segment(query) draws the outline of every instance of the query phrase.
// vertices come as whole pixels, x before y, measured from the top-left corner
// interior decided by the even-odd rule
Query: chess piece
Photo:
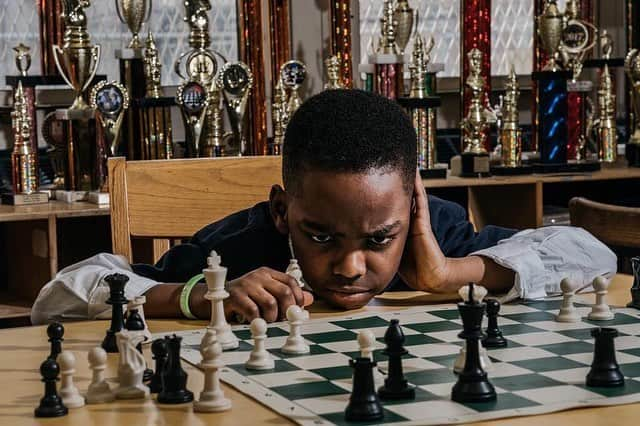
[[[132,300],[128,303],[127,310],[130,313],[135,310],[137,311],[137,315],[136,320],[141,322],[143,326],[142,330],[145,337],[143,344],[152,342],[152,336],[150,332],[146,323],[146,319],[144,313],[144,305],[146,302],[146,296],[137,296]],[[128,325],[125,327],[129,330],[131,330]]]
[[[49,357],[51,359],[56,360],[58,355],[62,352],[62,345],[64,332],[64,328],[62,324],[58,322],[52,322],[47,328],[47,334],[49,338],[48,340],[51,345],[51,349]]]
[[[600,328],[591,330],[591,334],[595,339],[594,358],[589,372],[586,378],[586,385],[596,387],[613,387],[624,386],[624,376],[621,372],[616,359],[614,343],[614,338],[618,336],[618,330],[611,328]]]
[[[76,372],[75,368],[76,360],[74,354],[68,351],[62,351],[58,358],[61,375],[61,386],[59,394],[64,404],[68,408],[78,408],[85,405],[85,400],[80,394],[77,387],[73,384],[73,376]]]
[[[485,347],[482,346],[480,340],[478,343],[479,347],[478,349],[480,356],[480,364],[482,368],[485,372],[490,372],[493,368],[493,364],[489,357],[488,353]],[[454,373],[459,374],[463,370],[466,361],[467,353],[467,345],[466,341],[465,341],[457,357],[454,362]]]
[[[488,326],[486,330],[486,336],[482,341],[482,345],[486,348],[503,348],[507,346],[507,342],[498,326],[498,314],[500,310],[500,302],[495,299],[489,299],[485,301],[488,320]]]
[[[110,295],[105,303],[112,305],[112,311],[111,324],[102,343],[103,349],[110,353],[114,353],[118,352],[116,333],[120,332],[124,327],[123,305],[128,302],[124,295],[124,288],[130,277],[123,274],[116,273],[107,276],[104,278],[109,287]]]
[[[372,361],[374,361],[373,351],[375,348],[376,341],[374,333],[370,330],[360,330],[357,338],[360,350],[360,357],[369,359]],[[374,383],[378,384],[382,384],[384,380],[384,377],[378,369],[374,365],[373,370]]]
[[[245,368],[253,370],[265,370],[272,369],[276,366],[270,354],[265,348],[265,340],[267,336],[267,324],[265,320],[261,318],[255,318],[251,323],[250,327],[251,333],[254,343],[253,348],[250,354],[249,360],[245,364]]]
[[[168,356],[168,348],[166,340],[163,337],[158,339],[154,340],[151,346],[152,356],[155,361],[155,371],[150,381],[149,387],[151,393],[158,393],[162,391],[162,376]]]
[[[350,365],[353,370],[353,385],[349,403],[345,411],[345,420],[357,422],[363,421],[372,422],[383,418],[384,412],[378,396],[375,391],[373,373],[376,363],[369,358],[365,357],[355,358],[350,360]]]
[[[295,279],[300,287],[302,288],[304,287],[304,283],[302,271],[298,263],[297,259],[290,259],[290,262],[285,272],[288,276],[289,275]]]
[[[458,335],[466,341],[467,352],[464,367],[460,373],[457,381],[452,390],[452,400],[460,403],[492,401],[496,399],[496,393],[494,388],[487,378],[487,374],[483,369],[480,361],[479,342],[483,335],[481,327],[482,319],[486,305],[479,296],[474,294],[475,286],[471,283],[468,287],[468,296],[465,301],[458,304],[458,308],[463,324],[463,331]]]
[[[405,339],[404,335],[397,319],[392,319],[388,328],[385,333],[384,338],[386,347],[382,353],[388,357],[388,373],[383,386],[378,389],[378,395],[383,400],[415,399],[415,388],[409,385],[403,374],[402,361],[402,356],[407,355],[408,351],[403,346]]]
[[[626,306],[632,308],[640,309],[640,257],[634,257],[630,259],[634,279],[632,286],[630,290],[632,296],[632,300]]]
[[[606,296],[608,292],[608,288],[610,283],[604,276],[597,276],[593,281],[593,286],[596,293],[596,300],[591,311],[588,315],[588,319],[599,321],[611,320],[614,318],[614,314],[606,302]]]
[[[127,318],[125,323],[125,327],[127,330],[135,332],[143,337],[143,340],[138,344],[137,349],[143,355],[142,345],[147,339],[145,332],[145,328],[146,326],[143,319],[138,310],[138,307],[132,308],[132,302],[129,302],[128,309]],[[146,368],[143,375],[143,382],[149,382],[153,375],[153,370]]]
[[[220,265],[221,259],[215,251],[211,251],[210,255],[207,259],[208,267],[203,270],[208,290],[204,297],[211,302],[211,321],[209,326],[216,330],[217,341],[221,344],[223,350],[237,349],[239,345],[238,339],[232,331],[230,326],[227,322],[224,312],[223,302],[229,295],[224,286],[227,272],[227,268]]]
[[[574,297],[577,286],[570,278],[563,278],[560,284],[561,290],[563,294],[563,299],[562,304],[556,319],[557,322],[580,322],[581,317],[574,305],[573,302]]]
[[[179,404],[193,401],[193,393],[186,388],[187,384],[188,376],[181,366],[180,352],[182,337],[175,335],[171,337],[166,337],[168,349],[168,358],[162,376],[162,391],[158,394],[157,401],[162,404]]]
[[[104,377],[104,370],[106,369],[107,355],[106,351],[100,347],[94,347],[88,354],[88,360],[90,368],[93,373],[91,382],[86,395],[86,402],[89,404],[95,404],[111,402],[115,399],[115,396]]]
[[[149,388],[143,384],[143,376],[145,368],[145,361],[143,355],[135,348],[142,341],[143,336],[130,331],[122,330],[116,334],[118,351],[120,355],[118,370],[119,387],[115,390],[115,395],[117,399],[143,399],[148,397],[149,393]]]
[[[287,310],[286,315],[290,328],[290,333],[286,340],[285,344],[281,349],[282,352],[288,354],[304,354],[310,352],[310,348],[305,342],[301,332],[301,326],[304,320],[308,319],[308,312],[306,316],[305,311],[297,305],[291,305]]]
[[[208,335],[204,336],[200,346],[200,350],[202,357],[202,361],[199,367],[204,370],[204,386],[198,401],[194,402],[194,412],[215,412],[229,410],[232,406],[231,401],[224,396],[224,393],[220,385],[219,370],[225,366],[220,359],[222,352],[222,346],[217,342],[215,331],[211,330],[210,333],[208,329]]]
[[[68,414],[68,410],[63,403],[56,389],[56,382],[58,379],[59,367],[55,359],[48,358],[41,364],[40,371],[42,380],[45,384],[45,393],[38,407],[34,410],[35,417],[59,417]]]

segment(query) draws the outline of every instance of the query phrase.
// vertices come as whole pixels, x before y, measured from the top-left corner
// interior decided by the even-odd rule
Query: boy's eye
[[[332,241],[332,237],[329,235],[312,235],[314,234],[310,235],[310,236],[313,241],[319,243],[327,243],[331,241]]]
[[[389,237],[378,236],[374,236],[368,239],[374,245],[382,246],[387,244],[390,243],[393,238]]]

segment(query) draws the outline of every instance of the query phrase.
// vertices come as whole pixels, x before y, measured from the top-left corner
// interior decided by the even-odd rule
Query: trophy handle
[[[122,23],[126,23],[126,20],[125,20],[121,11],[120,6],[119,0],[114,0],[116,8],[117,14],[119,18]]]
[[[144,23],[148,23],[151,16],[152,11],[152,7],[153,3],[152,0],[149,0],[149,5],[146,16],[143,21]]]
[[[183,80],[187,80],[187,79],[183,74],[181,70],[182,61],[184,57],[191,53],[191,51],[187,51],[180,55],[174,64],[174,70]]]
[[[82,88],[82,91],[86,90],[86,89],[91,83],[94,79],[98,69],[99,61],[101,54],[101,45],[94,45],[93,47],[92,58],[93,56],[95,62],[94,63],[93,70],[88,78],[84,88]]]
[[[63,79],[67,84],[69,86],[73,88],[73,84],[71,82],[67,77],[63,67],[60,64],[59,60],[58,55],[63,53],[61,48],[57,45],[52,45],[53,51],[53,55],[54,61],[59,72]]]

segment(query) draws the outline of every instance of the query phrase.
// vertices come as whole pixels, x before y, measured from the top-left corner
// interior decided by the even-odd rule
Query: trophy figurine
[[[62,47],[53,45],[53,56],[58,70],[65,81],[75,92],[75,99],[68,111],[79,111],[81,116],[87,111],[92,111],[81,96],[93,79],[97,70],[100,58],[100,45],[92,45],[87,30],[87,22],[84,9],[90,6],[90,0],[63,0],[64,11],[62,15],[65,25]]]
[[[224,101],[229,117],[233,131],[233,146],[224,147],[226,151],[231,154],[235,153],[239,156],[245,155],[247,148],[246,139],[244,133],[244,120],[249,96],[254,83],[254,78],[252,73],[247,65],[241,62],[226,63],[218,75],[217,85],[221,88]]]
[[[200,150],[200,141],[203,129],[203,126],[210,97],[207,88],[197,81],[192,80],[188,80],[179,87],[176,94],[176,103],[180,106],[187,131],[188,132],[186,152],[186,157],[198,157]]]
[[[598,145],[598,157],[601,162],[608,163],[615,163],[617,158],[617,140],[616,117],[616,98],[608,65],[606,63],[601,74],[600,85],[598,92],[598,117],[593,124],[596,134],[596,138]]]
[[[306,78],[306,66],[301,62],[294,59],[283,64],[280,69],[280,76],[283,82],[284,86],[288,88],[290,92],[288,103],[288,116],[292,117],[295,112],[303,102],[298,92],[299,88],[304,82]]]
[[[30,48],[22,43],[18,44],[20,45],[14,47],[13,49],[15,53],[15,62],[21,76],[26,77],[29,69],[31,65],[31,61]]]
[[[558,49],[560,45],[564,23],[564,17],[558,7],[556,0],[547,0],[544,6],[542,15],[537,17],[538,25],[538,35],[540,38],[543,50],[549,55],[549,61],[543,69],[543,71],[551,71],[556,72],[560,70],[558,61],[559,57]]]
[[[151,0],[115,0],[117,13],[122,23],[126,24],[133,36],[127,47],[133,49],[141,49],[142,45],[139,38],[139,33],[143,24],[149,20],[152,8]]]
[[[401,55],[404,55],[405,50],[410,38],[413,29],[414,19],[414,11],[410,6],[407,0],[398,0],[393,16],[396,23],[396,35],[395,39]]]
[[[381,38],[380,38],[377,51],[381,54],[387,54],[396,55],[399,53],[397,47],[396,39],[397,37],[397,26],[398,24],[395,18],[395,12],[393,8],[393,4],[391,0],[384,0],[383,9],[383,16],[381,19]]]
[[[324,60],[325,68],[328,80],[324,86],[324,90],[341,89],[345,88],[341,80],[340,69],[340,60],[335,54]]]
[[[596,35],[598,30],[595,26],[588,22],[580,19],[580,7],[577,0],[568,0],[564,16],[564,24],[562,30],[560,44],[558,49],[564,68],[572,72],[572,83],[576,82],[583,69],[583,62],[585,54],[595,46],[597,40]]]
[[[288,110],[287,93],[281,76],[277,81],[276,87],[274,89],[272,108],[273,143],[273,146],[271,150],[271,155],[281,155],[285,132],[289,119]]]

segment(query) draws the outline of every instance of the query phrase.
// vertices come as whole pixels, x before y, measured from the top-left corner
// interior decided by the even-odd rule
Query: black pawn
[[[137,309],[133,309],[128,311],[127,318],[125,324],[125,328],[130,331],[142,331],[146,328],[144,322]],[[153,370],[146,368],[143,375],[143,380],[145,383],[150,381],[153,375]],[[142,343],[139,343],[136,348],[143,355]]]
[[[403,345],[405,338],[401,328],[397,319],[392,319],[390,324],[384,336],[386,347],[381,354],[388,356],[388,373],[383,386],[379,388],[378,394],[381,399],[386,400],[415,399],[415,389],[408,385],[407,381],[404,377],[402,365],[402,356],[409,354]]]
[[[151,378],[149,386],[151,393],[160,393],[162,390],[162,375],[168,356],[168,348],[166,340],[164,338],[160,338],[153,341],[151,345],[151,349],[155,363],[155,372]]]
[[[350,365],[353,370],[353,385],[349,403],[345,411],[345,421],[375,421],[383,418],[384,413],[379,399],[375,392],[373,373],[373,369],[377,364],[368,358],[359,358],[350,360]]]
[[[502,348],[507,346],[507,342],[498,326],[498,314],[500,310],[500,304],[498,300],[494,299],[489,299],[485,301],[488,320],[488,326],[486,330],[486,336],[482,341],[482,345],[486,348]]]
[[[193,393],[186,388],[187,381],[188,377],[186,372],[181,368],[180,351],[182,337],[174,335],[171,337],[166,337],[168,348],[168,359],[162,374],[162,389],[157,398],[158,403],[167,404],[179,404],[193,401]]]
[[[62,352],[62,345],[64,332],[64,328],[62,324],[57,322],[53,322],[48,326],[47,330],[48,340],[51,345],[51,349],[49,357],[51,359],[56,360],[58,355]]]
[[[624,386],[624,377],[620,370],[616,357],[614,343],[614,338],[618,336],[617,330],[612,328],[600,328],[591,330],[591,336],[595,338],[594,358],[589,372],[586,378],[586,385],[594,387],[615,387]]]
[[[124,295],[124,288],[129,279],[129,277],[123,274],[116,273],[106,276],[105,280],[109,286],[110,292],[110,296],[105,303],[112,305],[112,313],[111,324],[102,343],[102,347],[106,352],[113,353],[117,353],[118,351],[116,340],[116,333],[122,330],[124,326],[124,322],[123,305],[128,302]]]
[[[36,417],[60,417],[68,414],[68,409],[64,405],[61,398],[57,392],[56,385],[59,373],[59,367],[55,359],[48,358],[41,364],[40,371],[42,380],[45,384],[45,393],[43,397],[40,401],[40,405],[35,409],[34,413]]]

